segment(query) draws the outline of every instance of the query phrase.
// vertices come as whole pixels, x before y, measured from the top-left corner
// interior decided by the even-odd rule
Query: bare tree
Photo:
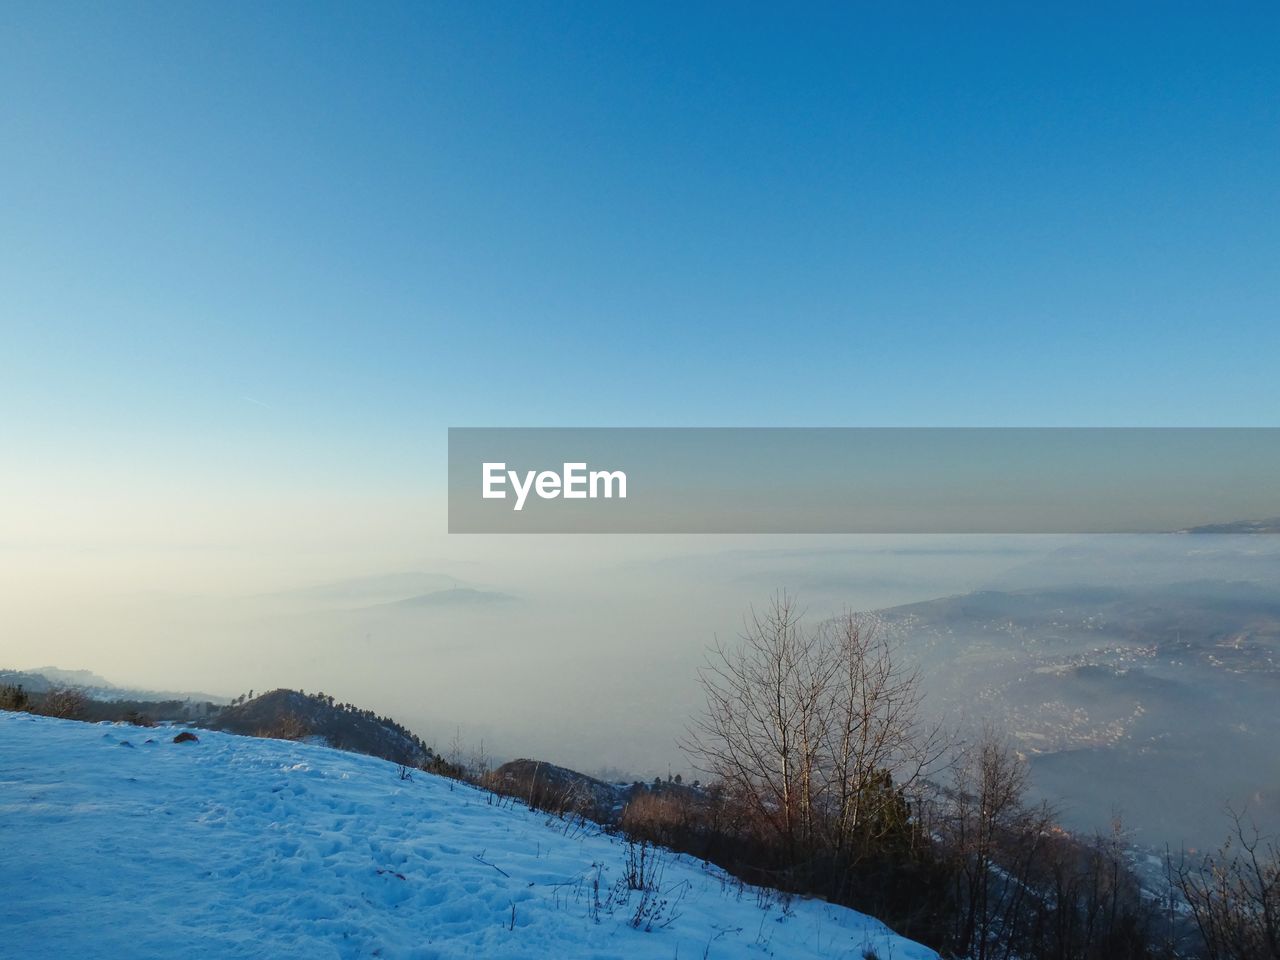
[[[1246,821],[1241,813],[1230,811],[1233,827],[1231,835],[1220,849],[1195,863],[1188,863],[1185,855],[1172,873],[1173,881],[1189,908],[1204,943],[1207,960],[1280,960],[1280,854],[1274,838],[1261,836],[1255,823]]]
[[[460,730],[460,726],[455,726],[455,731],[450,741],[446,757],[449,763],[460,769],[463,767],[465,761],[464,754],[464,744]]]
[[[805,808],[812,798],[813,777],[817,767],[819,692],[831,668],[823,660],[814,638],[804,630],[793,599],[779,593],[762,612],[750,611],[738,646],[730,648],[717,641],[698,677],[706,698],[706,709],[694,724],[682,746],[733,795],[750,805],[754,814],[773,828],[794,855],[808,826]]]
[[[927,721],[919,677],[871,618],[848,613],[809,628],[792,598],[780,593],[761,611],[750,611],[738,644],[715,643],[699,676],[706,703],[681,743],[697,767],[712,776],[713,788],[701,805],[636,804],[627,817],[627,829],[690,849],[758,882],[815,893],[882,916],[953,955],[979,960],[1049,957],[1059,960],[1152,960],[1154,914],[1126,864],[1121,834],[1084,842],[1057,828],[1049,806],[1028,804],[1029,767],[1010,740],[988,723],[975,743],[957,755],[941,724]],[[937,783],[942,763],[950,766],[951,784]]]
[[[89,700],[84,692],[74,688],[64,687],[51,690],[42,697],[34,711],[47,716],[68,719],[83,719],[86,714]]]
[[[885,811],[899,808],[898,792],[910,792],[945,753],[948,743],[940,723],[925,722],[918,670],[900,664],[894,645],[878,630],[873,620],[848,612],[819,626],[819,645],[831,667],[822,672],[827,685],[820,696],[823,775],[821,797],[829,813],[830,842],[841,856],[856,858],[860,847],[881,839],[885,831],[895,827]],[[897,791],[884,789],[886,773],[891,774]]]
[[[782,592],[762,611],[751,610],[737,646],[714,645],[699,676],[707,704],[681,744],[697,765],[747,805],[778,836],[792,859],[821,850],[847,864],[901,819],[884,816],[888,810],[902,811],[904,794],[944,752],[940,728],[923,723],[918,676],[895,661],[894,647],[864,619],[850,613],[808,629],[793,599]]]
[[[951,815],[947,819],[947,844],[956,859],[957,928],[954,941],[956,954],[981,960],[1010,956],[1016,948],[1015,933],[1028,899],[1030,874],[1053,818],[1048,808],[1029,809],[1023,804],[1030,777],[1027,764],[1004,735],[986,722],[976,743],[961,756],[953,768]]]
[[[481,782],[489,775],[491,763],[490,758],[486,751],[484,739],[480,739],[477,749],[472,752],[466,766],[467,775],[473,782]]]
[[[1098,833],[1089,842],[1060,831],[1052,831],[1041,839],[1040,862],[1030,879],[1036,895],[1020,918],[1017,939],[1021,956],[1080,958],[1084,960],[1154,960],[1156,956],[1180,957],[1174,945],[1175,930],[1170,925],[1167,938],[1159,937],[1161,903],[1145,895],[1139,882],[1128,866],[1125,852],[1128,840],[1117,816],[1109,833]]]

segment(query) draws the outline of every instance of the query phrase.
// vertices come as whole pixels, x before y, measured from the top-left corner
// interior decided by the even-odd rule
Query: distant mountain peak
[[[64,669],[54,666],[35,667],[26,672],[42,676],[51,682],[83,687],[112,688],[116,686],[105,678],[89,670],[81,669]]]
[[[454,587],[449,589],[432,591],[378,606],[389,607],[446,607],[486,605],[508,603],[517,599],[513,595],[497,591],[488,591],[467,587]]]
[[[1280,517],[1254,521],[1245,520],[1202,525],[1176,531],[1182,534],[1275,534],[1280,533]]]

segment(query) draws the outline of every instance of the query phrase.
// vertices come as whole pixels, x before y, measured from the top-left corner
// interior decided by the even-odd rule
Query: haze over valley
[[[48,662],[90,670],[123,686],[232,695],[277,687],[323,690],[395,717],[437,746],[458,737],[499,757],[534,756],[585,771],[646,778],[674,770],[697,776],[674,743],[700,702],[695,673],[710,642],[737,635],[746,610],[787,589],[815,619],[847,610],[872,611],[921,671],[930,709],[954,724],[989,715],[1003,722],[1032,761],[1037,792],[1058,804],[1064,823],[1081,830],[1104,829],[1118,811],[1141,844],[1206,844],[1218,838],[1223,804],[1246,805],[1264,824],[1280,823],[1280,772],[1272,747],[1280,727],[1273,705],[1280,686],[1280,545],[1270,537],[1201,534],[1133,537],[720,538],[719,542],[680,543],[674,538],[618,538],[581,552],[509,537],[495,559],[436,559],[391,572],[293,579],[276,570],[217,594],[177,589],[85,596],[46,607],[20,590],[6,591],[5,614],[18,623],[8,667]]]

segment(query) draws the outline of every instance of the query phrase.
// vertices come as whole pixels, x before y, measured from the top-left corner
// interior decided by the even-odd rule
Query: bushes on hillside
[[[0,709],[15,711],[24,711],[55,718],[83,720],[87,717],[88,698],[82,691],[72,688],[58,688],[33,696],[27,693],[22,685],[0,685]]]
[[[898,662],[895,649],[865,620],[850,614],[811,628],[803,622],[792,600],[782,594],[762,613],[751,613],[738,646],[716,645],[700,677],[707,704],[684,745],[698,766],[712,775],[714,788],[688,796],[638,793],[622,816],[627,833],[704,857],[750,882],[826,898],[878,916],[903,935],[928,943],[947,955],[982,960],[1046,957],[1056,960],[1134,960],[1162,955],[1155,907],[1142,899],[1117,839],[1083,843],[1054,828],[1051,810],[1026,804],[1026,762],[991,728],[968,750],[953,749],[938,727],[923,722],[917,676]]]
[[[1204,941],[1206,960],[1280,960],[1280,849],[1275,838],[1265,837],[1241,814],[1232,812],[1233,832],[1220,849],[1196,861],[1190,861],[1184,856],[1170,870],[1175,885],[1188,905],[1199,933]]]
[[[310,726],[305,719],[292,713],[279,716],[273,723],[266,727],[259,729],[255,735],[259,737],[295,741],[300,741],[311,735],[312,731]]]
[[[58,688],[48,692],[35,701],[31,707],[31,711],[41,715],[65,719],[84,720],[87,715],[89,700],[85,692],[72,688]]]
[[[1138,960],[1166,954],[1167,929],[1153,904],[1145,899],[1125,859],[1121,833],[1118,824],[1112,835],[1083,841],[1055,827],[1053,811],[1046,805],[1028,805],[1025,796],[1029,783],[1028,765],[1005,737],[988,725],[977,743],[955,762],[952,787],[940,804],[932,833],[949,877],[950,923],[942,942],[953,954],[978,960],[1013,960],[1032,957],[1073,958],[1080,960]]]
[[[0,686],[0,709],[12,711],[24,711],[29,708],[30,698],[21,684],[5,684]]]

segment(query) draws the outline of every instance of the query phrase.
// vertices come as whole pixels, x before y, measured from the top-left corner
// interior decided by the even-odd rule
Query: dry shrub
[[[273,724],[258,731],[257,736],[266,738],[295,741],[300,741],[311,735],[310,725],[302,718],[294,714],[287,714],[278,718]]]
[[[88,697],[81,691],[70,688],[59,688],[48,692],[33,709],[33,712],[46,716],[65,719],[84,719],[87,711]]]
[[[0,686],[0,709],[14,711],[25,711],[30,707],[31,699],[21,684],[5,684]]]
[[[628,836],[676,849],[686,846],[692,837],[706,825],[705,811],[699,811],[687,796],[675,793],[643,791],[635,795],[626,806],[621,817],[620,826]]]

